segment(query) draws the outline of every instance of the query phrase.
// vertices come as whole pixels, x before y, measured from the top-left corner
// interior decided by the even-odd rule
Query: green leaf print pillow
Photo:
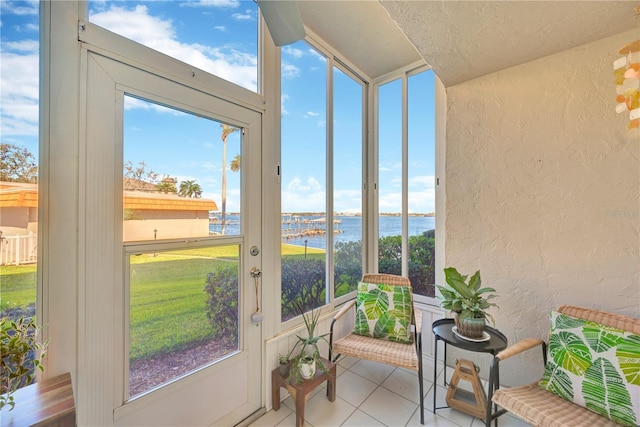
[[[410,286],[394,286],[383,284],[375,284],[360,282],[358,288],[356,307],[356,321],[354,333],[403,343],[413,343],[413,338],[411,331],[412,301]]]
[[[543,377],[539,386],[563,398],[600,414],[620,424],[627,426],[637,426],[640,422],[640,336],[632,333],[585,320],[569,316],[553,311],[550,316],[551,326],[548,353],[548,360]]]

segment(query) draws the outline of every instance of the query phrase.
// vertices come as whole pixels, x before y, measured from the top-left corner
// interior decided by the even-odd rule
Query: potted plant
[[[307,315],[299,304],[296,304],[304,320],[307,333],[305,337],[298,335],[298,341],[292,350],[299,346],[301,347],[300,352],[294,363],[294,369],[290,369],[289,376],[290,381],[297,383],[304,379],[309,379],[314,377],[315,373],[318,368],[326,373],[326,368],[320,355],[318,343],[322,340],[329,344],[326,338],[328,334],[316,335],[316,329],[320,314],[320,310],[313,310]]]
[[[492,316],[486,310],[492,307],[498,307],[491,300],[497,297],[495,289],[489,287],[481,288],[481,282],[480,271],[478,271],[467,281],[467,276],[462,275],[453,267],[449,267],[444,269],[447,286],[437,286],[440,291],[441,307],[454,313],[454,317],[456,324],[456,331],[461,335],[475,339],[482,338],[483,336],[486,319],[490,319],[492,326],[495,322]]]
[[[9,406],[9,410],[13,409],[16,403],[12,395],[16,390],[33,382],[37,369],[44,371],[42,360],[45,355],[48,342],[42,343],[37,342],[37,335],[40,329],[37,325],[34,317],[21,317],[17,319],[4,318],[0,319],[0,363],[0,410],[5,406]]]
[[[293,351],[296,347],[295,345],[288,354],[279,354],[278,358],[279,362],[279,366],[280,374],[286,377],[289,373],[290,365],[290,357]]]

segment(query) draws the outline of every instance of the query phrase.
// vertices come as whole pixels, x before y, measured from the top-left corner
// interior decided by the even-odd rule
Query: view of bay
[[[282,227],[284,236],[290,235],[290,238],[284,237],[282,241],[288,244],[304,246],[306,241],[308,247],[326,249],[326,234],[311,234],[302,236],[296,231],[303,231],[309,229],[309,225],[314,223],[323,228],[322,217],[318,215],[306,216],[292,214],[288,217],[283,216],[283,223]],[[336,216],[335,219],[339,221],[335,228],[340,231],[335,236],[335,241],[361,241],[362,225],[362,216]],[[408,222],[409,228],[409,235],[418,235],[428,230],[435,229],[435,216],[409,216]],[[379,216],[379,237],[398,235],[401,228],[401,216]],[[227,224],[226,234],[235,234],[239,232],[239,215],[227,215]],[[220,225],[213,222],[210,226],[210,231],[220,233]]]

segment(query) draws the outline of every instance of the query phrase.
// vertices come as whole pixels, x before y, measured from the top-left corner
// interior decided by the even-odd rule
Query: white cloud
[[[235,13],[231,16],[235,19],[238,20],[250,20],[254,19],[253,15],[250,13]]]
[[[435,188],[435,177],[433,176],[423,175],[425,176],[416,176],[409,178],[408,182],[409,188],[417,187],[433,189]]]
[[[226,27],[222,25],[218,26],[214,26],[214,29],[224,32],[226,32]]]
[[[320,114],[312,111],[309,111],[302,116],[305,118],[316,117]]]
[[[300,74],[300,69],[296,66],[292,64],[287,63],[283,63],[281,66],[281,73],[283,78],[286,79],[292,79],[299,76]]]
[[[257,57],[224,47],[212,47],[196,43],[183,43],[176,39],[176,34],[171,20],[150,16],[147,7],[139,4],[133,9],[112,5],[109,9],[95,13],[90,16],[91,21],[110,30],[170,56],[237,84],[255,92],[257,88]],[[129,23],[136,22],[135,26]]]
[[[210,7],[231,8],[237,8],[241,3],[237,0],[200,0],[198,1],[193,1],[189,2],[181,3],[180,7]]]
[[[302,50],[291,47],[293,46],[288,45],[281,48],[281,53],[284,55],[289,55],[297,59],[301,58],[304,54]]]
[[[304,183],[300,177],[296,176],[283,188],[281,204],[283,212],[301,212],[316,211],[320,212],[325,211],[326,199],[326,194],[320,183],[313,176],[309,177]]]
[[[38,60],[38,42],[31,40],[26,40],[19,42],[1,43],[2,57],[0,64],[0,102],[3,106],[1,116],[0,132],[3,136],[12,135],[37,136],[38,132],[39,69]]]
[[[0,10],[2,10],[3,14],[12,14],[21,16],[30,15],[39,15],[39,2],[36,0],[33,1],[24,2],[20,2],[25,5],[17,5],[16,2],[8,1],[0,1]]]
[[[288,115],[289,113],[285,106],[285,102],[288,101],[289,97],[289,95],[283,93],[281,96],[281,115]]]

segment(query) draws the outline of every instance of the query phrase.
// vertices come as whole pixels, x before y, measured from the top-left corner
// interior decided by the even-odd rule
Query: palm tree
[[[194,180],[185,180],[180,183],[179,190],[179,195],[183,197],[196,198],[200,198],[202,193],[202,189],[200,185]]]
[[[222,168],[222,192],[221,199],[222,203],[221,216],[221,234],[224,235],[226,230],[226,140],[228,135],[241,129],[224,124],[221,124],[222,130],[221,138],[223,143]]]
[[[157,191],[167,194],[170,193],[175,193],[177,192],[176,185],[176,179],[172,178],[169,176],[165,176],[160,183],[156,184],[156,187]]]
[[[241,166],[241,156],[240,154],[236,154],[233,160],[231,161],[230,166],[231,171],[236,172],[237,172],[240,170]]]

